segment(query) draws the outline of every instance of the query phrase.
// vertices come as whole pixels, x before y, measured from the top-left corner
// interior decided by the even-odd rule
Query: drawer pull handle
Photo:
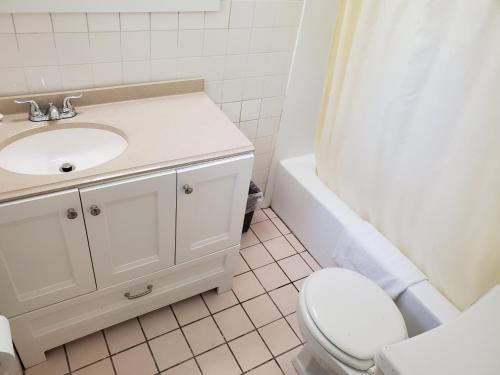
[[[187,184],[186,183],[183,187],[185,194],[191,194],[193,192],[193,188],[189,185]]]
[[[101,209],[96,205],[91,205],[90,208],[90,212],[92,216],[97,216],[101,213]]]
[[[78,215],[77,211],[73,208],[69,208],[67,211],[67,218],[71,220],[76,219]]]
[[[136,299],[142,297],[151,293],[153,289],[153,285],[149,284],[151,285],[147,285],[147,290],[141,293],[133,295],[130,294],[130,292],[127,292],[123,295],[128,299]]]

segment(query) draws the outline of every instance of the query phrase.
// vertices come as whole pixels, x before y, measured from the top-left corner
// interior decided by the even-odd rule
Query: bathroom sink
[[[102,164],[115,158],[125,150],[128,144],[124,136],[120,135],[118,130],[108,126],[89,124],[73,124],[69,127],[47,127],[24,133],[24,136],[16,137],[0,149],[0,167],[15,173],[34,175],[52,175],[84,170]]]

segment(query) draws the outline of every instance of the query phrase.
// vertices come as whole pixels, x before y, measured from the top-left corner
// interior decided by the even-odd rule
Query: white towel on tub
[[[365,221],[361,220],[356,224],[344,228],[335,246],[333,253],[333,261],[340,267],[354,270],[367,277],[383,289],[394,299],[412,285],[426,279],[425,275],[396,247],[370,224]]]

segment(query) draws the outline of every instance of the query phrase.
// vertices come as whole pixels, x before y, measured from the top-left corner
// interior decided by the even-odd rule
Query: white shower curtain
[[[323,108],[317,133],[316,155],[318,176],[366,220],[370,222],[406,254],[458,308],[466,308],[495,284],[500,284],[500,0],[341,0],[341,10],[331,53],[330,66]]]

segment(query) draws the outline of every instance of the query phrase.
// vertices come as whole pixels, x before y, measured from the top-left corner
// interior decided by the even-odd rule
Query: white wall
[[[338,0],[306,0],[303,17],[300,28],[283,112],[269,179],[267,186],[267,191],[265,205],[269,205],[271,201],[273,192],[273,172],[276,165],[282,159],[299,156],[313,152],[315,129],[321,105],[328,59],[333,39],[338,5]]]
[[[0,14],[0,96],[113,85],[202,76],[206,81],[206,92],[255,144],[257,151],[253,178],[262,188],[266,183],[279,124],[297,30],[303,6],[303,0],[223,0],[220,12],[152,13]]]

